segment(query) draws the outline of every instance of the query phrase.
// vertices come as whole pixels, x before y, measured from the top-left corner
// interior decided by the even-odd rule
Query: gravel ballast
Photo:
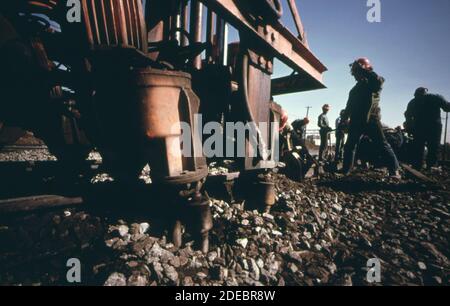
[[[212,198],[211,205],[214,220],[209,253],[204,254],[194,249],[189,232],[184,235],[185,245],[177,250],[169,241],[168,234],[155,220],[144,215],[107,213],[91,209],[69,209],[0,218],[0,284],[29,285],[67,285],[67,259],[78,258],[82,266],[82,285],[170,285],[371,285],[366,281],[368,259],[377,258],[381,263],[381,285],[449,285],[450,265],[450,251],[449,244],[450,218],[448,182],[448,169],[426,174],[439,182],[433,186],[428,186],[409,178],[398,181],[386,178],[386,174],[378,170],[358,172],[348,177],[328,175],[301,183],[292,182],[280,174],[273,174],[277,189],[278,203],[269,214],[245,210],[245,203],[232,203],[227,199]],[[126,207],[127,203],[115,203],[115,205]]]

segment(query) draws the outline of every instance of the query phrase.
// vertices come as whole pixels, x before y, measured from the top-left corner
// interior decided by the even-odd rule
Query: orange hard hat
[[[359,64],[360,67],[366,70],[372,70],[373,68],[371,63],[369,59],[365,57],[361,57],[363,58],[359,58],[356,60],[351,64],[350,65],[352,68],[355,64]]]
[[[288,120],[288,114],[284,109],[281,111],[280,126],[280,131],[284,129],[287,124]]]

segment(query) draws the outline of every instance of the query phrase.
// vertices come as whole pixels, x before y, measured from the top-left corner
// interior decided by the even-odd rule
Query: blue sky
[[[423,1],[419,0],[381,0],[381,23],[369,23],[366,18],[368,9],[366,0],[296,0],[307,34],[310,47],[313,52],[330,69],[325,74],[325,82],[327,89],[303,93],[280,96],[275,99],[290,113],[290,119],[303,118],[306,113],[306,106],[313,106],[310,117],[313,121],[309,128],[316,128],[315,121],[324,102],[333,105],[329,117],[333,122],[340,110],[345,107],[349,91],[354,84],[354,79],[349,73],[348,65],[357,57],[364,56],[370,58],[376,71],[386,79],[381,105],[383,122],[394,127],[403,123],[404,119],[403,113],[417,86],[426,86],[433,92],[441,94],[450,100],[450,0]],[[295,33],[295,29],[287,4],[283,1],[285,12],[283,23]],[[278,63],[275,67],[275,76],[290,74],[292,70]]]

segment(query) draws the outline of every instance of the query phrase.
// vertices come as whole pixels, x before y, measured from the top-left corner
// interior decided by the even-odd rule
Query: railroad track
[[[22,213],[43,209],[59,209],[67,207],[71,207],[83,204],[84,202],[82,197],[73,196],[71,197],[59,195],[37,195],[33,196],[14,198],[0,200],[0,215],[23,212]]]
[[[13,152],[25,150],[46,150],[48,149],[47,146],[43,145],[6,145],[2,147],[0,147],[0,152]]]
[[[59,168],[58,161],[54,160],[44,160],[40,161],[0,161],[0,179],[6,175],[19,174],[23,174],[24,172],[31,173],[29,172],[40,173],[44,173],[53,174],[60,169]],[[85,160],[92,170],[99,170],[102,163],[96,160]]]
[[[65,207],[83,204],[83,200],[81,196],[77,195],[64,195],[74,187],[58,181],[50,181],[55,177],[63,173],[60,166],[56,160],[44,160],[42,161],[0,161],[0,216],[8,215],[12,213],[29,212],[34,210],[47,209],[57,209]],[[101,162],[96,160],[85,160],[92,171],[93,176],[101,170]],[[45,146],[8,146],[7,150],[12,150],[45,149]]]

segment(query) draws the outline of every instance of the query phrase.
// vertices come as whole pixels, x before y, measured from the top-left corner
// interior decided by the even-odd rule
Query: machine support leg
[[[196,243],[198,247],[203,253],[207,253],[209,249],[209,232],[213,226],[213,221],[210,206],[210,200],[198,193],[195,196],[192,202],[190,203],[188,208],[190,211],[189,215],[191,216],[190,221],[192,225],[192,229],[196,238]]]
[[[182,224],[180,220],[175,220],[173,227],[172,234],[172,241],[173,243],[176,248],[180,248],[182,245]]]
[[[208,253],[209,249],[209,232],[206,232],[201,234],[201,240],[200,249],[204,254]]]
[[[209,251],[209,232],[213,226],[213,221],[210,206],[210,200],[200,192],[202,184],[201,182],[197,182],[194,191],[189,185],[187,189],[181,188],[170,188],[165,191],[168,193],[177,195],[170,200],[176,205],[173,205],[173,210],[169,215],[171,219],[171,234],[172,242],[176,248],[180,248],[183,243],[183,239],[182,226],[185,225],[194,238],[196,248],[201,250],[204,254]]]
[[[235,183],[233,192],[236,198],[245,200],[246,209],[252,210],[256,209],[263,212],[269,212],[271,208],[276,202],[276,198],[275,185],[269,173],[256,172],[252,173],[251,172],[246,174],[242,174]]]

